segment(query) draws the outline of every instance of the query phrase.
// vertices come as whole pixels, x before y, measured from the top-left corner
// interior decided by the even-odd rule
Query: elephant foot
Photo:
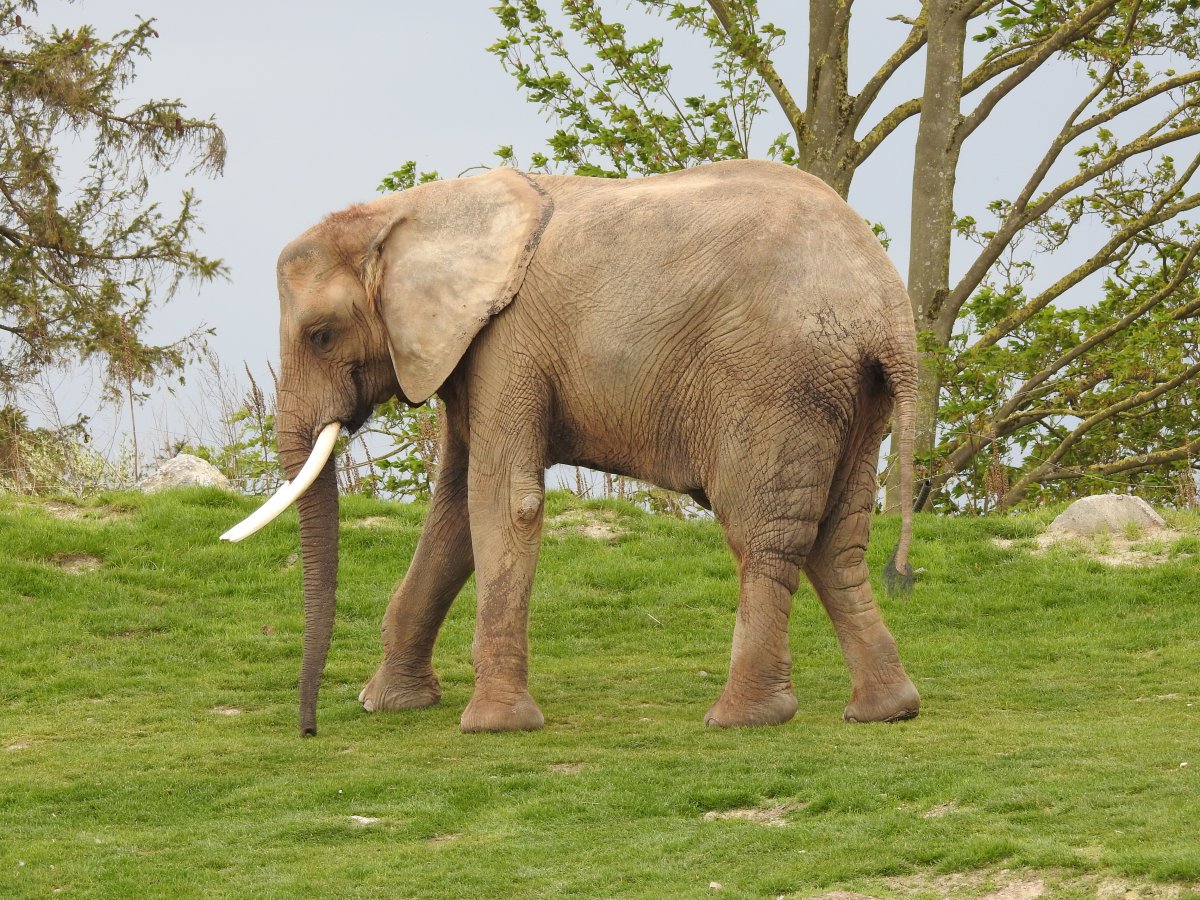
[[[541,729],[544,724],[544,718],[536,703],[527,691],[522,690],[513,695],[484,695],[477,689],[461,717],[461,730],[465,733],[511,731],[529,731]]]
[[[359,693],[359,701],[367,712],[425,708],[438,703],[441,696],[440,684],[436,676],[430,671],[422,675],[414,675],[389,668],[385,662]]]
[[[720,728],[784,724],[792,718],[797,708],[797,701],[792,686],[788,684],[769,693],[762,694],[750,699],[733,694],[727,689],[707,713],[704,720],[706,725]]]
[[[843,717],[845,721],[853,723],[880,722],[895,722],[914,718],[918,715],[920,703],[919,694],[911,681],[906,678],[902,681],[889,684],[877,684],[871,691],[855,690],[851,701],[844,710]]]

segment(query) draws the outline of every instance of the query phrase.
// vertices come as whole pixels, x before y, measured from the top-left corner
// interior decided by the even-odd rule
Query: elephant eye
[[[328,328],[321,328],[312,332],[309,339],[312,344],[317,350],[324,351],[328,350],[332,344],[332,330]]]

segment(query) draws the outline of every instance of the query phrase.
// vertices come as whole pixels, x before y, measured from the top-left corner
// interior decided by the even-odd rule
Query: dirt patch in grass
[[[1124,879],[1108,878],[1101,881],[1096,890],[1097,900],[1147,900],[1173,900],[1182,896],[1185,889],[1190,893],[1200,890],[1200,883],[1187,886],[1162,884],[1137,884]]]
[[[50,563],[65,572],[75,575],[80,575],[92,572],[100,568],[104,562],[99,558],[85,553],[65,553],[56,555],[50,558]]]
[[[41,510],[54,518],[66,521],[80,521],[103,522],[127,518],[131,515],[129,511],[110,507],[80,507],[68,502],[53,500],[39,502],[21,503],[20,506]]]
[[[389,516],[380,516],[368,516],[350,520],[345,523],[348,527],[355,528],[372,528],[391,527],[397,524],[397,520],[393,517]]]
[[[209,711],[212,713],[229,717],[237,716],[242,714],[242,710],[239,708],[227,706],[216,706]]]
[[[545,523],[546,533],[551,536],[560,537],[575,534],[598,541],[615,541],[629,531],[620,524],[618,513],[607,509],[573,509],[547,519]]]
[[[27,749],[29,749],[31,745],[28,741],[18,740],[5,745],[3,749],[7,752],[15,752]]]
[[[1014,882],[986,895],[987,900],[1034,900],[1046,894],[1046,883],[1040,878],[1032,877]]]
[[[913,898],[936,897],[948,900],[1035,900],[1063,895],[1095,897],[1100,900],[1175,900],[1188,891],[1195,891],[1200,885],[1150,883],[1104,876],[1097,874],[1080,876],[1075,873],[1064,871],[999,870],[898,876],[881,879],[885,888],[877,894],[840,891],[826,892],[810,900],[883,900],[887,898]]]
[[[956,801],[952,800],[935,806],[926,812],[922,814],[922,818],[929,819],[941,818],[949,814],[959,810],[960,807]]]
[[[83,510],[73,505],[57,501],[47,501],[39,505],[41,509],[58,519],[73,521],[83,519]]]
[[[584,764],[579,762],[573,763],[560,763],[549,766],[549,771],[558,774],[574,775],[580,773],[584,769]]]
[[[724,810],[715,810],[704,813],[702,817],[705,822],[728,820],[744,821],[771,827],[784,827],[788,824],[787,817],[790,813],[803,809],[807,804],[803,803],[785,803],[767,808],[755,807]]]
[[[1164,563],[1172,558],[1172,547],[1185,536],[1182,532],[1166,529],[1131,536],[1123,534],[1105,533],[1092,537],[1085,537],[1045,531],[1033,538],[1031,552],[1035,555],[1043,555],[1055,548],[1061,548],[1075,555],[1083,556],[1111,566],[1147,567]],[[997,537],[992,539],[993,545],[1004,548],[1018,546],[1024,542]]]

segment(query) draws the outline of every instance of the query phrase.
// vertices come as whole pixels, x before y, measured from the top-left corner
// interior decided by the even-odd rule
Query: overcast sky
[[[185,291],[155,319],[158,338],[170,339],[203,322],[217,329],[213,345],[227,365],[240,369],[244,360],[258,374],[278,355],[274,262],[282,245],[328,212],[372,197],[381,177],[409,158],[448,177],[477,164],[494,164],[493,149],[512,143],[520,159],[528,159],[552,130],[485,49],[501,34],[489,2],[462,1],[431,3],[348,0],[335,4],[313,0],[78,0],[41,0],[39,22],[65,26],[90,21],[104,37],[153,15],[159,35],[128,93],[129,104],[152,98],[182,98],[193,116],[213,116],[227,135],[229,154],[224,177],[196,181],[205,233],[195,241],[202,252],[225,260],[232,280]],[[894,238],[890,252],[905,275],[914,122],[908,122],[857,176],[850,202],[868,219],[884,223]],[[960,205],[968,208],[1014,190],[1006,173],[1028,171],[1021,158],[1045,143],[1026,139],[1041,126],[1039,117],[1024,116],[1018,129],[989,121],[971,140],[976,150],[959,185]],[[908,28],[885,17],[917,9],[913,0],[858,5],[851,47],[853,88],[902,40]],[[803,94],[805,58],[804,4],[762,1],[763,15],[788,29],[789,43],[778,64],[794,93]],[[708,72],[704,43],[673,36],[664,25],[618,3],[609,5],[636,27],[668,32],[668,59],[678,64],[684,86],[699,85]],[[919,91],[920,60],[878,102],[882,111]],[[759,153],[786,126],[774,112],[755,128]],[[165,173],[156,181],[161,200],[172,203],[185,183],[179,173]],[[1041,84],[1039,111],[1053,111],[1053,85]]]

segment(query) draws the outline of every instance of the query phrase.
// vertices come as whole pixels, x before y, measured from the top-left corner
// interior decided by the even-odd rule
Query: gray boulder
[[[154,492],[175,487],[195,486],[214,487],[230,490],[229,480],[217,469],[208,462],[189,454],[180,454],[173,458],[160,463],[156,471],[139,482],[139,488],[146,492]]]
[[[1079,499],[1073,503],[1050,524],[1048,531],[1088,536],[1106,532],[1119,534],[1131,523],[1142,530],[1166,529],[1166,523],[1147,502],[1138,497],[1126,495],[1097,495]]]

